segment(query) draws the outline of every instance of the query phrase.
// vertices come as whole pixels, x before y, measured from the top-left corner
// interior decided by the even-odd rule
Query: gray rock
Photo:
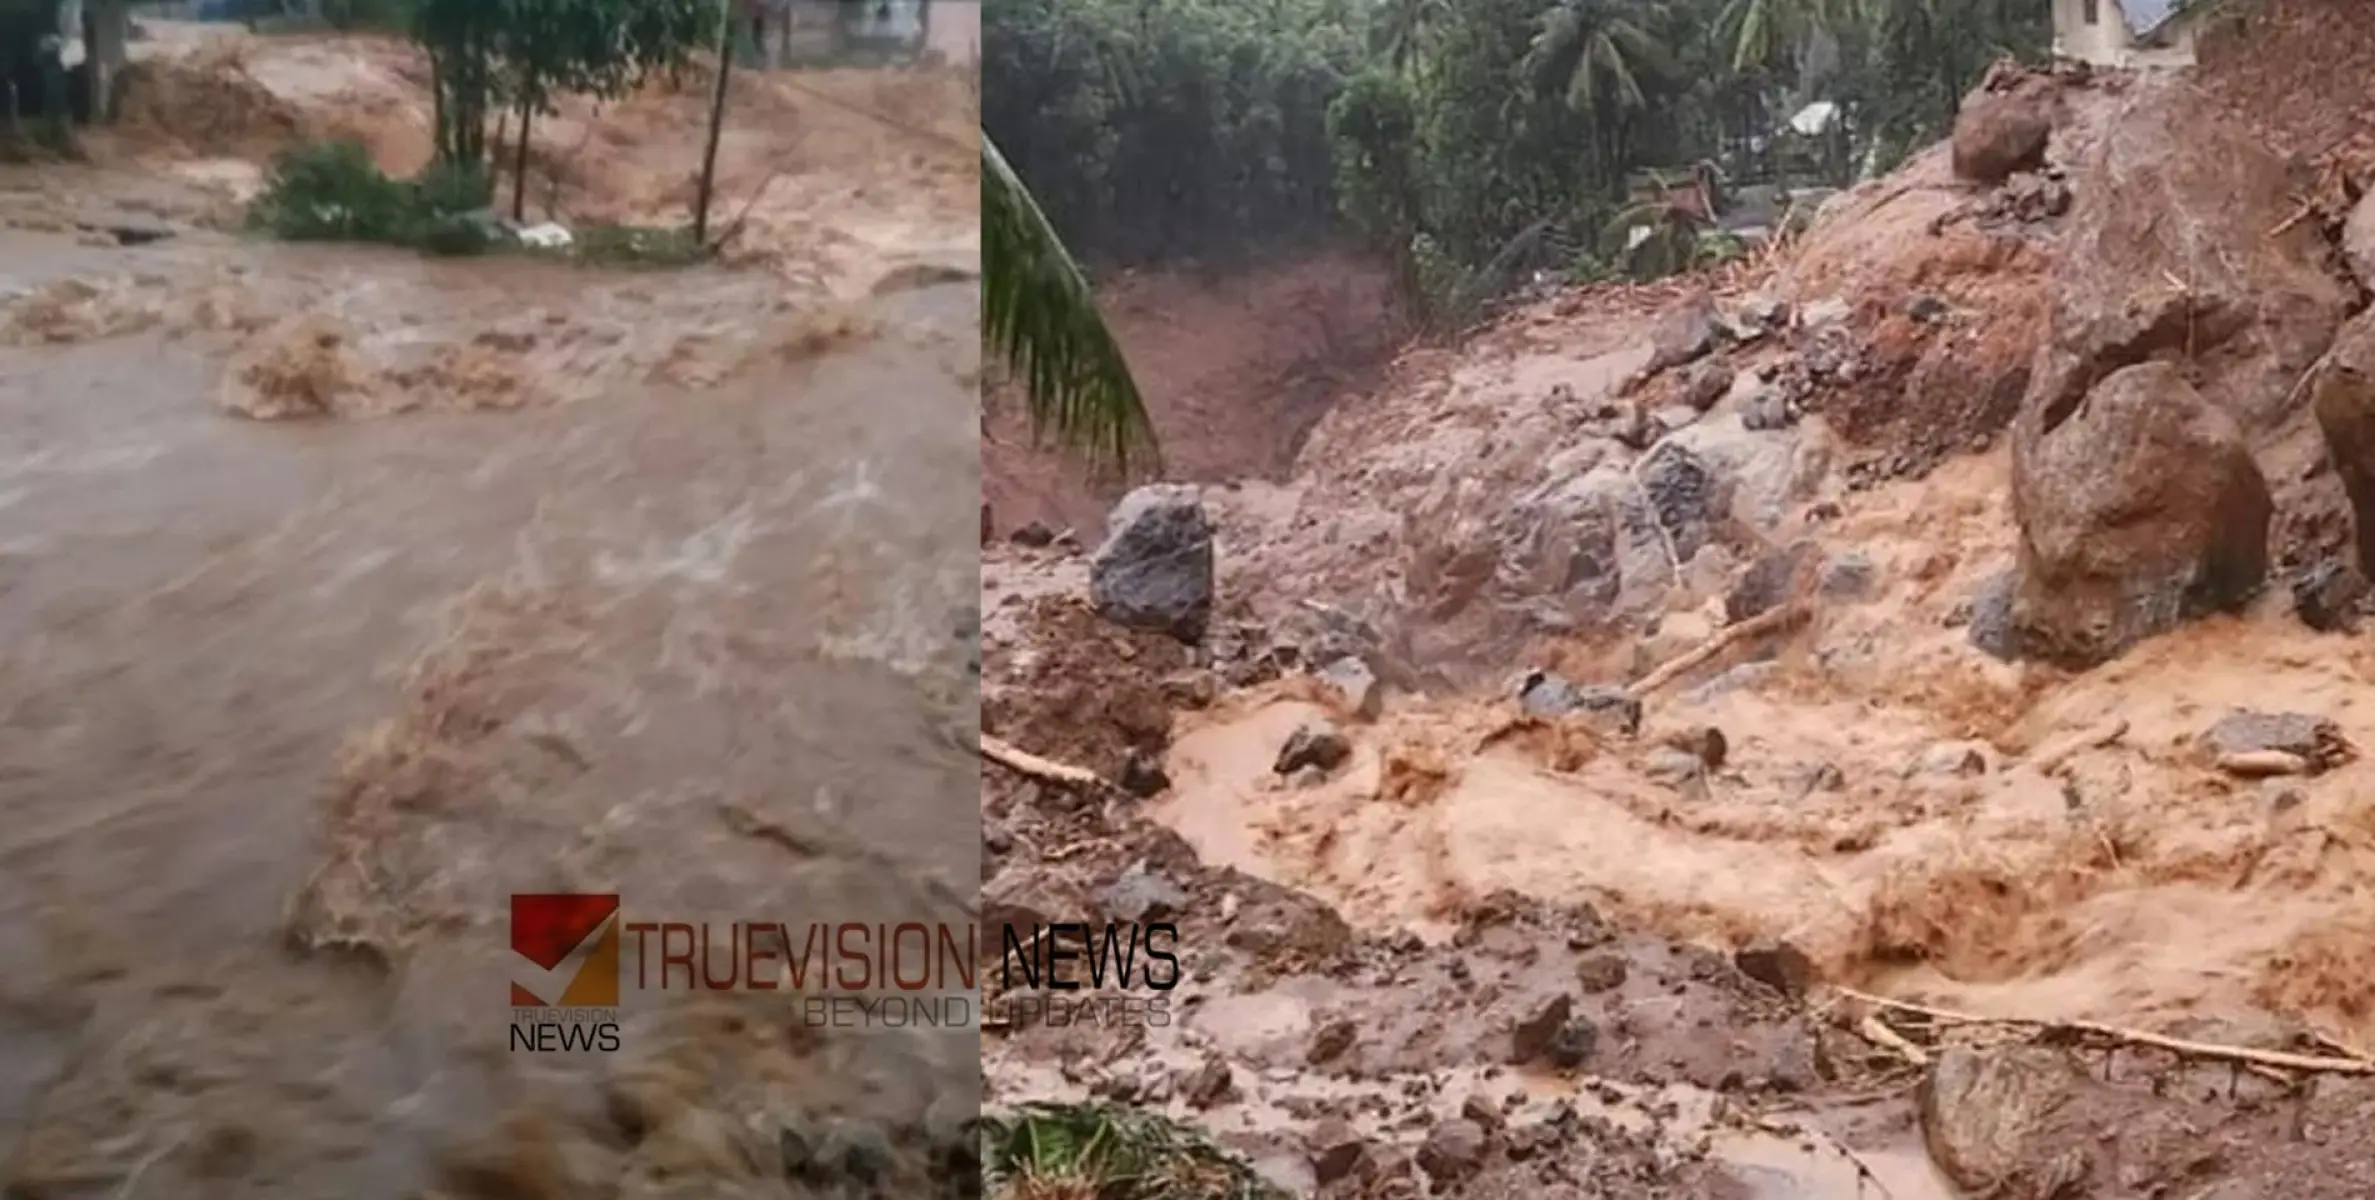
[[[1786,389],[1778,385],[1768,384],[1760,387],[1746,398],[1741,405],[1741,418],[1744,428],[1759,432],[1783,430],[1795,425],[1801,416],[1798,406]]]
[[[1299,727],[1282,748],[1274,766],[1274,773],[1281,775],[1292,775],[1306,766],[1330,772],[1348,759],[1351,753],[1351,744],[1332,723],[1322,720],[1312,720]]]
[[[2251,710],[2234,710],[2215,723],[2202,735],[2202,745],[2215,755],[2279,752],[2300,757],[2314,771],[2324,771],[2339,763],[2348,754],[2348,745],[2338,725],[2327,717],[2297,712],[2274,713]]]
[[[1010,539],[1014,544],[1028,548],[1044,548],[1052,545],[1057,537],[1057,533],[1039,520],[1031,520],[1013,532]]]
[[[1845,786],[1844,773],[1835,765],[1828,762],[1818,762],[1802,768],[1796,777],[1795,790],[1800,799],[1818,792],[1835,792],[1843,790]]]
[[[1769,293],[1757,292],[1750,294],[1741,301],[1738,311],[1742,322],[1767,329],[1776,329],[1787,323],[1790,311],[1787,302]]]
[[[1586,956],[1578,961],[1576,972],[1578,984],[1586,994],[1598,994],[1614,990],[1624,985],[1629,973],[1629,965],[1623,954],[1612,952],[1601,952]]]
[[[1906,777],[1972,777],[1985,774],[1989,768],[1987,753],[1973,742],[1939,742],[1926,748],[1905,770]]]
[[[1825,598],[1843,601],[1861,600],[1870,596],[1877,581],[1878,567],[1865,551],[1851,550],[1827,561],[1822,568],[1816,587]]]
[[[1226,1060],[1216,1054],[1208,1054],[1198,1067],[1186,1073],[1177,1086],[1176,1091],[1192,1109],[1200,1111],[1212,1108],[1230,1097],[1234,1089],[1233,1073]]]
[[[1382,708],[1382,689],[1374,674],[1363,660],[1357,657],[1345,656],[1330,662],[1318,672],[1317,678],[1334,696],[1347,714],[1361,720],[1370,720],[1378,716]]]
[[[1101,906],[1108,915],[1125,922],[1166,920],[1183,912],[1191,900],[1189,894],[1175,882],[1140,867],[1126,872],[1103,890],[1100,895]]]
[[[1733,368],[1720,361],[1708,360],[1694,365],[1685,373],[1679,399],[1693,414],[1703,413],[1712,408],[1728,394],[1736,377]]]
[[[1672,539],[1676,555],[1685,561],[1694,556],[1709,537],[1709,523],[1715,514],[1718,501],[1716,480],[1700,456],[1672,441],[1659,444],[1635,471],[1655,519]]]
[[[1513,1029],[1511,1041],[1511,1063],[1520,1065],[1535,1061],[1545,1056],[1572,1016],[1573,1002],[1569,995],[1560,993],[1543,1002],[1530,1014],[1519,1021]]]
[[[1845,324],[1852,315],[1852,306],[1844,298],[1828,297],[1806,306],[1799,315],[1801,328],[1810,332],[1818,332]]]
[[[1721,334],[1721,322],[1711,297],[1701,291],[1660,316],[1651,331],[1652,355],[1641,374],[1648,375],[1696,361],[1714,350]]]
[[[2007,568],[1990,575],[1978,587],[1968,605],[1966,634],[1971,645],[1994,658],[2008,663],[2018,657],[2018,645],[2013,626],[2014,601],[2018,588],[2018,577],[2016,568]]]
[[[1463,1118],[1441,1122],[1431,1129],[1416,1156],[1422,1171],[1439,1185],[1453,1184],[1475,1173],[1481,1165],[1488,1145],[1489,1135],[1481,1125]]]
[[[1204,637],[1214,597],[1213,531],[1196,488],[1183,485],[1150,485],[1131,491],[1111,513],[1107,538],[1091,561],[1091,594],[1099,614],[1126,627],[1164,630],[1192,643]]]
[[[1551,1065],[1562,1070],[1573,1070],[1584,1065],[1596,1052],[1599,1032],[1597,1026],[1587,1018],[1575,1017],[1563,1025],[1544,1055]]]
[[[1679,784],[1701,780],[1707,772],[1707,764],[1699,754],[1670,746],[1660,746],[1650,753],[1643,765],[1644,775],[1665,782]]]
[[[1590,718],[1592,723],[1608,731],[1628,736],[1637,734],[1642,717],[1642,703],[1623,689],[1604,685],[1576,685],[1556,676],[1534,671],[1521,682],[1519,696],[1521,708],[1527,715],[1544,719],[1580,715]]]
[[[1125,793],[1143,798],[1153,797],[1169,789],[1171,782],[1158,757],[1143,750],[1132,750],[1126,759],[1117,783]]]
[[[1726,620],[1735,623],[1747,620],[1779,607],[1813,590],[1815,574],[1821,561],[1820,547],[1812,541],[1801,540],[1786,547],[1768,552],[1752,564],[1725,597]]]
[[[1349,1122],[1340,1117],[1322,1118],[1308,1140],[1311,1167],[1317,1184],[1323,1186],[1358,1175],[1369,1158],[1369,1144]]]
[[[1314,1028],[1306,1047],[1305,1060],[1308,1065],[1319,1066],[1336,1060],[1350,1050],[1357,1040],[1358,1027],[1350,1018],[1336,1017],[1323,1022]]]
[[[1983,1050],[1951,1045],[1941,1053],[1917,1090],[1917,1104],[1926,1148],[1934,1164],[1958,1187],[1977,1193],[1988,1193],[2012,1181],[2017,1172],[2039,1160],[2034,1143],[2050,1117],[2072,1097],[2077,1077],[2070,1063],[2058,1050],[2020,1045]]]

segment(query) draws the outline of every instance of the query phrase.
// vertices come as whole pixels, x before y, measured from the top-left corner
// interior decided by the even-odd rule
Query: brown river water
[[[771,1123],[853,1120],[896,1130],[952,1121],[979,1102],[972,1031],[810,1034],[784,1019],[780,994],[704,1000],[627,990],[617,1054],[526,1054],[507,1050],[508,896],[519,891],[619,892],[630,920],[964,920],[978,855],[974,759],[977,300],[969,284],[854,298],[794,297],[757,272],[632,274],[511,260],[442,263],[358,250],[267,247],[202,233],[131,252],[0,230],[0,293],[79,304],[67,334],[0,343],[0,1176],[12,1196],[346,1196],[777,1195],[749,1146],[775,1146]],[[308,318],[337,320],[378,407],[303,421],[255,421],[224,409],[224,376]],[[437,368],[471,356],[500,360],[493,412]]]

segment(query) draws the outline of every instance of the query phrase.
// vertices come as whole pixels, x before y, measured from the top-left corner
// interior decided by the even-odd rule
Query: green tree
[[[717,19],[712,0],[419,0],[412,9],[410,31],[431,59],[436,156],[445,163],[483,165],[489,158],[488,124],[498,106],[520,115],[519,164],[523,166],[534,115],[550,115],[554,98],[567,92],[615,97],[638,85],[654,71],[677,68],[704,44]]]
[[[981,158],[981,218],[985,341],[1022,377],[1031,425],[1101,465],[1123,471],[1157,459],[1157,449],[1141,396],[1122,351],[1097,309],[1088,281],[1031,194],[984,131]]]

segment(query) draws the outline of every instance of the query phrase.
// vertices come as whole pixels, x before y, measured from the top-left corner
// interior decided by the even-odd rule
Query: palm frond
[[[1102,465],[1127,473],[1134,463],[1159,464],[1159,452],[1140,392],[1121,349],[1098,311],[1086,279],[1039,206],[985,132],[982,137],[981,214],[985,340],[1015,371],[1024,385],[1031,427]]]

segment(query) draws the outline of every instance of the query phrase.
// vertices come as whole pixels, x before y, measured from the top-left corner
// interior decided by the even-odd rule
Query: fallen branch
[[[2104,747],[2119,741],[2129,731],[2129,722],[2124,718],[2112,718],[2058,742],[2052,743],[2034,753],[2029,760],[2029,765],[2041,774],[2052,775],[2065,759],[2082,750]]]
[[[2125,1044],[2155,1048],[2185,1057],[2296,1072],[2359,1075],[2375,1075],[2375,1060],[2301,1054],[2198,1042],[2087,1021],[1983,1016],[1878,996],[1844,987],[1834,987],[1838,995],[1872,1005],[1960,1025],[1990,1025],[2032,1029],[2046,1033],[2080,1034]]]
[[[2281,750],[2232,751],[2218,756],[2213,764],[2220,772],[2244,778],[2261,778],[2310,774],[2310,763],[2302,756]]]
[[[1804,604],[1789,604],[1727,626],[1701,645],[1660,666],[1626,688],[1627,695],[1634,699],[1643,698],[1688,672],[1716,657],[1732,646],[1751,637],[1792,627],[1806,620],[1812,614]]]
[[[978,749],[983,758],[1023,775],[1059,785],[1101,792],[1108,788],[1106,781],[1095,773],[1084,768],[1047,759],[1020,749],[991,735],[984,734],[980,737]]]

